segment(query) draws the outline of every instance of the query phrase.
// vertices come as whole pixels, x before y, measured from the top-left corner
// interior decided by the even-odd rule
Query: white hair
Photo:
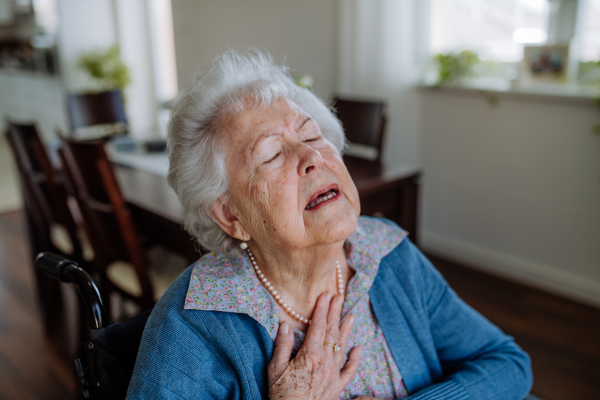
[[[212,206],[222,195],[227,195],[228,182],[221,148],[227,144],[220,142],[224,132],[216,121],[226,112],[242,112],[249,107],[267,107],[274,101],[281,98],[293,101],[313,118],[320,128],[324,137],[342,153],[346,146],[346,140],[341,125],[329,107],[309,90],[295,85],[286,66],[276,65],[270,55],[254,49],[230,50],[218,57],[209,65],[196,73],[193,84],[180,94],[174,104],[168,129],[168,144],[170,163],[168,182],[178,195],[185,212],[184,225],[186,230],[192,234],[203,248],[212,251],[223,251],[234,240],[221,229],[212,216]]]

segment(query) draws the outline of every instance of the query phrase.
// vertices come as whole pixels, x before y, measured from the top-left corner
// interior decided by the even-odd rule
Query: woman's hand
[[[305,340],[296,357],[290,362],[294,341],[294,336],[290,326],[286,321],[281,324],[276,341],[274,353],[268,369],[269,388],[269,399],[295,399],[321,399],[325,400],[338,399],[341,392],[349,383],[356,373],[360,360],[360,347],[355,348],[350,352],[348,360],[343,369],[345,350],[354,320],[353,315],[347,316],[340,327],[340,318],[343,301],[343,295],[337,295],[332,300],[330,294],[326,293],[319,297]],[[340,345],[340,349],[336,354],[332,347],[323,343],[326,342]]]

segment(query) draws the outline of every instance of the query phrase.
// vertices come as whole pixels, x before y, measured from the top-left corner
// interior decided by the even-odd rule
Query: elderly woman
[[[329,108],[309,91],[295,85],[285,68],[274,64],[269,56],[256,51],[228,51],[196,76],[193,86],[180,96],[173,110],[169,130],[170,165],[169,180],[186,210],[186,227],[209,252],[185,271],[172,285],[153,310],[145,330],[128,395],[129,399],[296,399],[399,398],[418,399],[523,399],[531,388],[532,376],[529,357],[511,339],[457,297],[433,266],[407,238],[405,232],[389,220],[361,217],[358,193],[341,158],[345,143],[342,127]]]

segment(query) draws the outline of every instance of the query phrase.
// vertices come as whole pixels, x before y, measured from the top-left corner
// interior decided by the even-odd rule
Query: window
[[[600,0],[585,0],[581,5],[582,8],[581,13],[582,16],[581,21],[582,24],[580,34],[581,40],[581,44],[580,58],[583,62],[600,60]]]
[[[505,62],[516,62],[521,60],[523,56],[523,46],[527,43],[542,43],[546,41],[548,30],[550,11],[549,0],[432,0],[430,46],[432,53],[458,52],[467,49],[475,52],[484,60],[491,60]],[[597,4],[600,0],[594,0]]]
[[[150,40],[153,52],[152,51],[155,83],[155,89],[158,100],[161,102],[172,100],[176,97],[178,91],[173,27],[171,0],[149,0],[149,7]]]

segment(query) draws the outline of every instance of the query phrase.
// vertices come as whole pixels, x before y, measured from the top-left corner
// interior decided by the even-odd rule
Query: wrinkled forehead
[[[241,109],[237,108],[222,115],[218,122],[217,130],[222,130],[227,132],[229,137],[233,134],[245,136],[248,134],[256,134],[263,129],[271,129],[274,125],[278,125],[282,123],[295,123],[295,121],[305,118],[310,117],[308,113],[293,101],[284,97],[281,97],[267,104],[263,103],[258,103],[251,98],[246,100],[245,107]]]

